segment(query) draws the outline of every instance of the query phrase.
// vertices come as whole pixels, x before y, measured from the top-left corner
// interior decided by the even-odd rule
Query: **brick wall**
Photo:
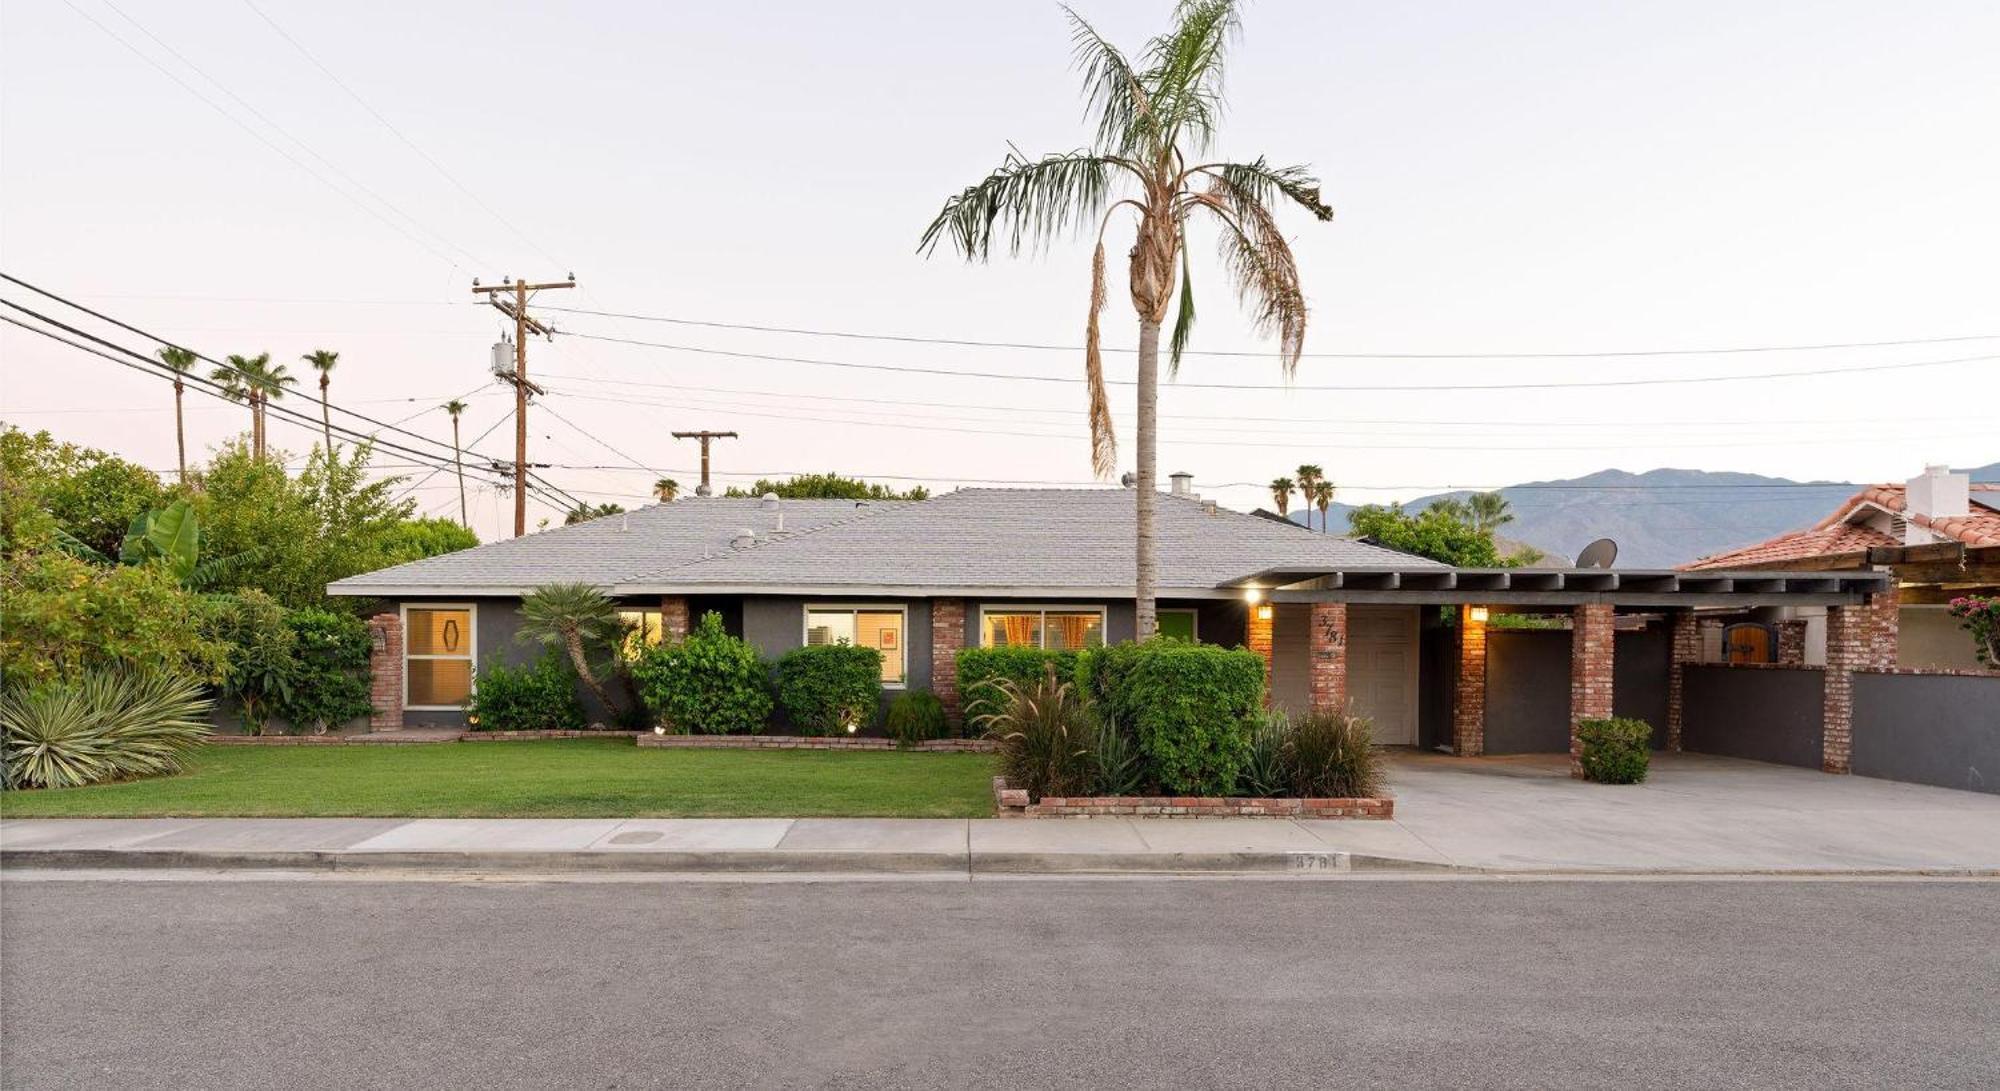
[[[1685,681],[1685,667],[1700,661],[1702,644],[1700,628],[1695,614],[1690,610],[1681,610],[1672,613],[1666,748],[1671,751],[1680,751],[1682,747]]]
[[[1607,718],[1613,715],[1615,652],[1614,607],[1609,603],[1577,605],[1573,612],[1570,687],[1570,753],[1572,775],[1581,776],[1580,747],[1575,728],[1582,720]]]
[[[1830,773],[1851,772],[1853,707],[1853,675],[1854,671],[1894,669],[1897,658],[1898,606],[1894,592],[1868,595],[1862,604],[1829,608],[1827,619],[1827,662],[1824,676],[1822,769]]]
[[[1787,620],[1777,623],[1777,636],[1776,663],[1783,665],[1798,666],[1804,664],[1807,627],[1807,622],[1803,620]]]
[[[1264,661],[1264,700],[1268,707],[1272,701],[1275,607],[1268,602],[1251,605],[1246,623],[1246,646]]]
[[[1485,622],[1472,620],[1472,606],[1461,606],[1458,619],[1459,647],[1459,673],[1454,702],[1454,752],[1462,756],[1481,756],[1484,751],[1484,716],[1485,712],[1487,631]]]
[[[684,639],[690,628],[689,604],[684,596],[663,596],[660,601],[663,641],[678,641]]]
[[[404,634],[400,615],[392,611],[372,616],[368,623],[371,641],[370,670],[371,700],[370,731],[399,730],[404,727],[403,704]]]
[[[1316,602],[1311,606],[1309,657],[1311,707],[1315,710],[1336,710],[1345,706],[1348,694],[1347,677],[1348,629],[1347,604],[1336,602]]]
[[[966,605],[963,599],[933,599],[931,603],[931,689],[943,704],[949,721],[955,726],[962,726],[963,716],[958,681],[957,653],[965,646]]]

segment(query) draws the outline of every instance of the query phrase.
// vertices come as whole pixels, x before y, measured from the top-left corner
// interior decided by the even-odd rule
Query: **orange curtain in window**
[[[1006,644],[1010,646],[1035,646],[1039,643],[1036,631],[1038,619],[1037,615],[1003,615],[1002,620],[1004,627]]]
[[[1061,636],[1060,647],[1069,650],[1079,649],[1085,646],[1087,635],[1097,619],[1093,616],[1068,615],[1051,617],[1047,621],[1058,626]],[[1051,647],[1056,646],[1056,641],[1049,641]]]

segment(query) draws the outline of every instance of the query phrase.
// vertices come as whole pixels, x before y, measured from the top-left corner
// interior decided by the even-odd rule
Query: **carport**
[[[1873,571],[1816,572],[1437,568],[1270,569],[1221,585],[1252,603],[1247,644],[1266,659],[1273,704],[1294,709],[1350,706],[1376,720],[1378,742],[1442,749],[1464,756],[1506,753],[1569,753],[1572,772],[1578,771],[1575,727],[1580,720],[1627,714],[1654,724],[1656,747],[1678,752],[1686,742],[1682,710],[1687,668],[1701,657],[1696,611],[1781,606],[1825,607],[1829,616],[1828,665],[1818,680],[1823,709],[1819,767],[1837,773],[1849,772],[1854,671],[1894,667],[1897,617],[1892,577]]]

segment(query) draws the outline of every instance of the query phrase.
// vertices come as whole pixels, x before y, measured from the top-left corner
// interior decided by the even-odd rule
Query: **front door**
[[[1417,741],[1418,702],[1419,618],[1417,607],[1349,605],[1348,612],[1348,685],[1352,710],[1373,720],[1373,740],[1379,745],[1415,745]]]

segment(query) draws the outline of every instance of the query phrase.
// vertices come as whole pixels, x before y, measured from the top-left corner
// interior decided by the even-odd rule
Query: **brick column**
[[[685,638],[690,628],[689,604],[684,596],[663,596],[660,601],[660,606],[662,621],[662,640],[669,642],[678,642]]]
[[[1459,668],[1454,707],[1454,752],[1461,756],[1479,756],[1483,754],[1487,639],[1486,622],[1472,620],[1472,606],[1462,606],[1459,613]]]
[[[1781,665],[1800,666],[1804,664],[1807,622],[1803,620],[1787,620],[1777,623],[1776,662]]]
[[[1699,662],[1702,648],[1701,631],[1693,610],[1680,610],[1672,613],[1672,619],[1667,722],[1665,726],[1667,750],[1678,752],[1682,749],[1685,671],[1686,666]]]
[[[1572,776],[1582,776],[1577,728],[1581,720],[1609,718],[1613,713],[1614,654],[1615,643],[1613,605],[1600,603],[1576,606],[1573,612],[1570,690],[1570,762]]]
[[[1250,604],[1246,627],[1246,646],[1263,660],[1264,667],[1264,705],[1269,708],[1272,703],[1275,605],[1268,602]]]
[[[1347,604],[1339,602],[1314,602],[1311,607],[1309,648],[1310,704],[1313,711],[1334,711],[1345,707],[1348,697],[1347,674],[1348,635]]]
[[[1862,604],[1830,607],[1827,617],[1827,661],[1824,676],[1823,720],[1823,771],[1841,774],[1850,772],[1852,741],[1852,676],[1854,671],[1893,668],[1897,657],[1898,629],[1898,606],[1895,592],[1868,595]]]
[[[931,647],[931,689],[945,707],[948,720],[955,726],[963,726],[962,704],[958,684],[957,654],[965,645],[966,603],[961,599],[932,599],[930,615]]]
[[[393,612],[386,612],[372,616],[368,623],[371,642],[370,669],[370,731],[389,731],[403,729],[404,651],[404,634],[400,614]]]

